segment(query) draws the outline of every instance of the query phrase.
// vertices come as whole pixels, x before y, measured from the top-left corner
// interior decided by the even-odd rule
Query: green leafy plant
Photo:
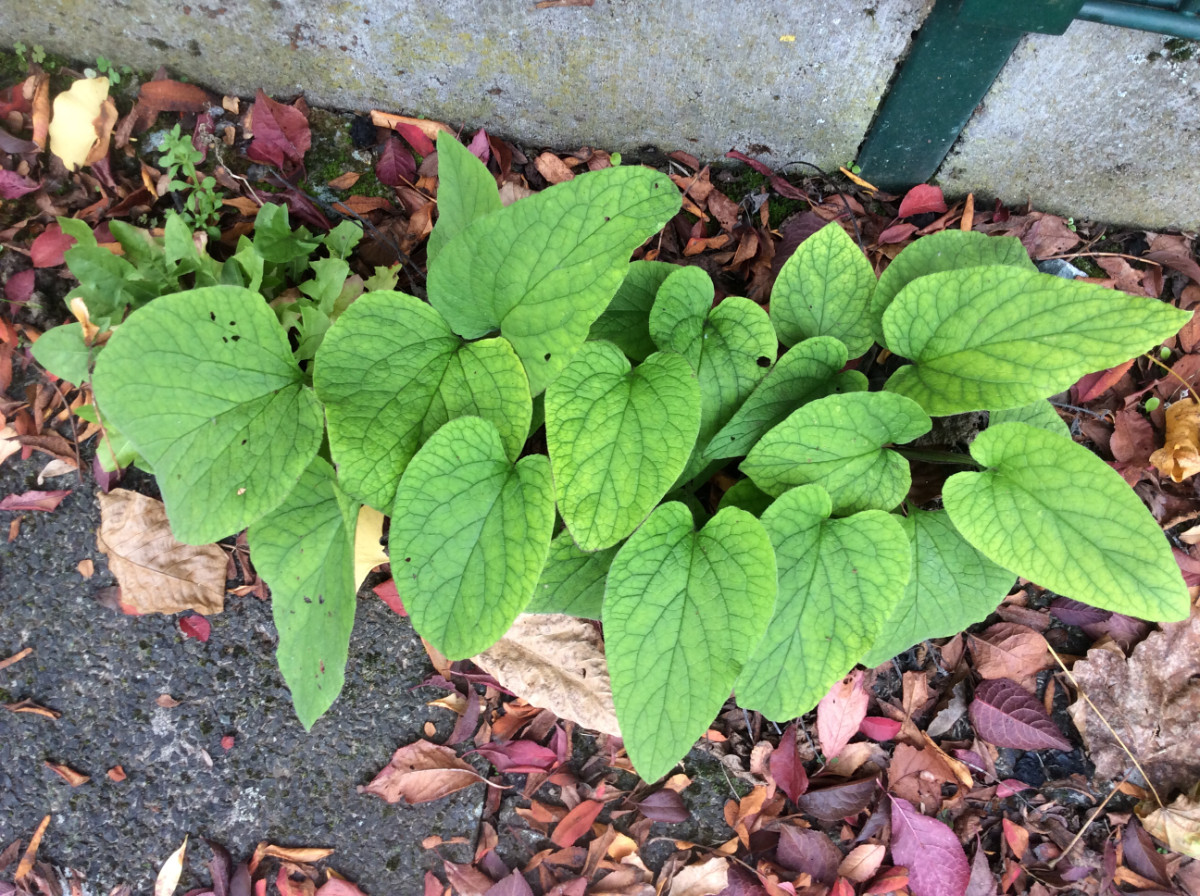
[[[113,86],[119,85],[123,76],[128,77],[132,76],[134,70],[129,66],[118,66],[113,63],[104,56],[98,56],[97,58],[95,70],[99,75],[107,77]]]
[[[279,660],[303,725],[312,726],[341,689],[355,604],[353,525],[362,503],[390,515],[389,553],[398,590],[417,630],[452,660],[473,656],[501,636],[521,611],[577,613],[602,619],[617,713],[632,762],[650,780],[666,773],[704,730],[732,689],[742,705],[781,720],[805,713],[857,662],[877,663],[926,638],[956,632],[991,613],[1019,575],[1096,606],[1158,620],[1186,617],[1190,601],[1166,540],[1138,498],[1105,463],[1072,440],[1046,400],[1082,376],[1148,350],[1180,329],[1190,315],[1162,303],[1037,273],[1016,240],[953,231],[925,237],[904,250],[877,282],[863,253],[836,223],[811,236],[782,267],[768,313],[745,298],[714,303],[713,285],[700,270],[628,259],[681,208],[669,179],[641,166],[592,172],[501,209],[492,177],[452,136],[438,138],[440,218],[431,239],[427,301],[390,290],[368,291],[337,316],[313,354],[311,386],[301,351],[252,281],[209,283],[146,303],[118,325],[94,366],[93,387],[102,413],[154,469],[178,538],[205,543],[246,526],[253,556],[273,591]],[[992,416],[943,486],[944,510],[908,505],[911,446],[938,418],[980,411]],[[884,383],[845,366],[878,342],[896,357]],[[719,469],[744,476],[713,509],[695,493]]]
[[[190,135],[182,133],[180,124],[176,124],[163,138],[160,161],[165,166],[170,189],[183,195],[181,213],[185,221],[191,228],[205,231],[212,237],[220,236],[216,224],[222,202],[216,191],[216,181],[213,176],[203,174],[198,167],[203,161],[205,155],[196,148]]]

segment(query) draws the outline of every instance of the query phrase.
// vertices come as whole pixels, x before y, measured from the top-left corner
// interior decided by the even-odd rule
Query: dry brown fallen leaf
[[[729,859],[721,856],[715,856],[700,864],[687,866],[681,869],[672,880],[668,892],[668,896],[708,896],[722,892],[728,885]]]
[[[52,770],[62,778],[72,787],[77,787],[90,781],[90,776],[77,771],[65,765],[45,761],[45,766]]]
[[[1195,723],[1200,716],[1200,691],[1193,682],[1200,673],[1200,615],[1194,606],[1190,620],[1162,625],[1162,630],[1149,635],[1126,659],[1122,654],[1102,648],[1090,649],[1085,660],[1076,663],[1072,671],[1079,686],[1136,757],[1155,788],[1165,800],[1171,791],[1191,788],[1200,777],[1200,730]],[[1083,736],[1096,767],[1096,780],[1112,780],[1133,769],[1128,755],[1082,697],[1070,707],[1071,718]]]
[[[479,782],[490,784],[471,766],[457,756],[453,749],[422,740],[397,749],[388,765],[368,785],[359,788],[360,792],[372,793],[391,803],[403,802],[413,804],[436,800]]]
[[[191,610],[207,615],[222,612],[225,593],[226,556],[217,545],[193,546],[180,543],[172,535],[162,502],[125,489],[116,489],[106,495],[100,494],[101,526],[97,538],[99,549],[108,556],[110,569],[120,584],[122,609],[132,613],[176,613]]]
[[[56,96],[53,102],[53,115],[49,125],[50,151],[59,158],[67,169],[72,171],[95,161],[107,152],[112,129],[116,122],[117,112],[115,104],[108,95],[110,83],[107,77],[81,79],[73,83],[70,89]]]
[[[519,616],[505,637],[471,661],[490,674],[504,687],[534,706],[550,709],[561,718],[573,721],[587,728],[620,737],[602,641],[594,625],[573,616],[545,614],[524,614]]]
[[[1179,400],[1167,408],[1164,447],[1151,454],[1150,461],[1163,475],[1168,475],[1174,482],[1180,482],[1200,472],[1200,403],[1189,400]]]
[[[1137,811],[1147,832],[1165,843],[1174,851],[1200,860],[1200,783],[1188,794],[1181,794],[1166,807],[1160,808],[1148,801],[1137,805]]]
[[[50,821],[50,815],[46,815],[39,824],[32,837],[30,842],[17,867],[14,880],[20,882],[32,869],[34,865],[38,848]]]

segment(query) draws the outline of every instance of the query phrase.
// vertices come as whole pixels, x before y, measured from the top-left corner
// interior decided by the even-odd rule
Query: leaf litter
[[[472,864],[442,864],[454,892],[803,893],[972,893],[1171,889],[1200,893],[1196,856],[1198,746],[1190,736],[1195,619],[1154,630],[1137,620],[1076,605],[1027,583],[966,637],[929,642],[835,687],[815,713],[780,728],[730,703],[696,750],[720,767],[723,785],[676,773],[658,788],[634,779],[608,707],[597,628],[577,620],[492,649],[472,663],[438,663],[428,684],[448,694],[429,712],[454,714],[454,730],[446,745],[424,741],[402,746],[362,796],[421,802],[483,781],[484,821]],[[735,294],[765,303],[780,265],[804,238],[836,218],[859,240],[877,273],[913,238],[951,226],[1017,237],[1035,259],[1075,262],[1094,281],[1190,308],[1200,306],[1200,270],[1188,235],[1121,232],[1030,209],[948,202],[935,186],[892,197],[858,180],[799,175],[750,162],[761,180],[747,191],[733,174],[676,151],[668,161],[686,209],[640,257],[703,266],[712,276],[719,300]],[[87,221],[102,245],[114,246],[105,222],[153,210],[163,175],[152,155],[130,168],[134,138],[167,114],[191,129],[215,99],[200,88],[160,76],[139,86],[132,109],[120,117],[105,86],[76,82],[86,105],[55,120],[49,77],[33,69],[11,111],[29,136],[0,166],[5,199],[41,201],[41,214],[0,222],[0,234],[29,246],[28,267],[7,272],[0,335],[0,458],[40,452],[76,471],[79,446],[101,430],[72,412],[91,400],[87,386],[31,377],[24,345],[53,322],[31,307],[41,272],[56,274],[72,241],[52,219],[60,214]],[[432,226],[437,182],[432,140],[447,124],[374,111],[365,134],[385,196],[351,195],[367,170],[349,168],[327,182],[338,202],[315,202],[301,186],[313,139],[304,102],[284,103],[259,92],[251,104],[227,97],[205,150],[224,198],[220,231],[230,243],[251,228],[261,196],[229,160],[240,153],[263,166],[295,218],[324,230],[340,214],[359,218],[368,231],[354,258],[365,278],[381,263],[418,278],[421,247]],[[1192,326],[1167,342],[1163,359],[1142,358],[1084,378],[1065,396],[1057,413],[1135,488],[1171,536],[1188,584],[1200,588],[1200,508],[1190,484],[1197,450],[1192,392],[1200,373],[1200,330]],[[119,601],[138,612],[219,612],[228,578],[242,596],[266,594],[238,546],[183,560],[178,544],[137,553],[138,539],[157,544],[159,510],[145,508],[136,537],[108,541],[111,567],[129,561]],[[530,151],[478,130],[469,149],[490,167],[506,202],[613,162],[601,149]],[[323,857],[264,848],[238,867],[214,845],[213,892],[270,878],[281,893],[357,893],[357,886],[315,870]],[[514,868],[495,852],[500,806],[509,807],[538,845]],[[60,490],[6,497],[4,510],[55,512]],[[363,522],[359,575],[383,563],[373,520]],[[52,879],[49,867],[34,860],[43,825],[20,868],[23,885]],[[697,813],[726,787],[721,823],[703,833]],[[204,616],[187,615],[178,624],[191,637],[206,635]],[[537,707],[542,702],[585,707],[562,720]],[[76,171],[65,178],[47,166],[46,145]],[[496,768],[487,775],[460,757],[467,749]],[[1055,668],[1048,646],[1060,651],[1075,680]],[[32,384],[11,400],[15,371]],[[443,892],[444,884],[429,874],[425,892]],[[1150,836],[1178,853],[1163,858]],[[373,587],[388,600],[386,580]]]

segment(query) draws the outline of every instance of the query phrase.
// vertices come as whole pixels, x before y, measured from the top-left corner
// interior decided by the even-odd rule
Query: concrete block
[[[1174,40],[1161,35],[1078,21],[1062,36],[1029,35],[1024,39],[938,173],[937,180],[950,195],[974,191],[978,197],[998,197],[1010,205],[1031,201],[1036,208],[1113,223],[1160,229],[1200,230],[1200,43]]]
[[[0,34],[74,58],[105,57],[134,67],[166,66],[214,89],[246,95],[259,87],[278,98],[304,92],[310,103],[352,110],[378,108],[441,119],[455,125],[482,126],[523,142],[569,148],[585,144],[628,152],[650,144],[713,159],[736,147],[779,165],[802,159],[826,167],[851,162],[897,62],[932,0],[738,0],[722,4],[675,0],[595,0],[594,5],[538,9],[532,0],[194,0],[188,5],[149,0],[117,0],[106,4],[42,0],[35,15],[17,3],[0,4]]]

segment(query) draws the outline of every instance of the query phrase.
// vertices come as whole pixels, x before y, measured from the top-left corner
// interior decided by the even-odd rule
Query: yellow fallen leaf
[[[187,842],[187,836],[185,835],[184,841],[176,852],[171,855],[163,864],[157,876],[153,892],[154,896],[172,896],[177,888],[182,872]]]
[[[69,90],[56,96],[53,102],[53,113],[49,126],[50,147],[53,154],[59,157],[68,169],[73,171],[86,164],[94,148],[100,141],[108,139],[103,127],[106,120],[105,108],[110,83],[107,77],[77,80]],[[108,124],[107,130],[110,134],[112,125]]]
[[[1166,431],[1164,447],[1151,454],[1150,461],[1162,474],[1167,475],[1175,482],[1180,482],[1200,472],[1200,403],[1189,400],[1180,400],[1166,409]]]
[[[1200,860],[1200,783],[1189,794],[1181,794],[1165,808],[1157,808],[1153,802],[1147,801],[1139,804],[1136,808],[1137,814],[1142,817],[1142,825],[1148,833],[1164,842],[1174,851]]]
[[[354,579],[356,589],[362,585],[368,575],[375,566],[388,562],[388,558],[380,542],[383,530],[384,515],[373,508],[364,505],[360,508],[357,520],[354,548]]]

